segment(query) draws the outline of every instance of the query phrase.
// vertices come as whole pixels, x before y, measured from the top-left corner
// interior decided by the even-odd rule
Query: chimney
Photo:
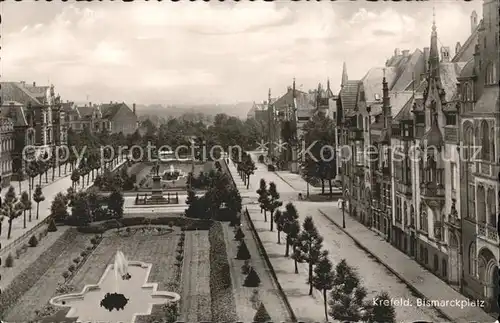
[[[287,91],[291,91],[292,89],[291,85],[290,87],[289,85],[287,88]]]
[[[449,47],[447,47],[443,46],[442,48],[441,46],[441,61],[444,62],[449,62],[450,60],[450,51]]]
[[[402,53],[404,57],[408,57],[409,55],[409,50],[403,50]]]
[[[93,106],[91,101],[90,103],[89,101],[89,107],[92,107]]]
[[[399,48],[395,48],[394,52],[394,56],[400,56],[400,49]]]
[[[136,105],[137,104],[133,103],[133,113],[136,114]]]
[[[36,87],[36,82],[34,80],[33,84],[33,87]]]
[[[263,105],[267,105],[267,101],[265,99],[263,102]]]
[[[476,28],[478,24],[478,20],[477,22],[478,17],[476,11],[473,11],[470,18],[471,24],[471,34],[473,33]]]
[[[455,49],[455,55],[457,55],[461,49],[461,45],[460,42],[457,42]]]
[[[25,81],[20,81],[21,85],[25,86]]]
[[[111,100],[109,104],[112,104],[114,102],[112,101]]]
[[[428,62],[430,54],[430,49],[429,47],[425,47],[424,50],[424,60],[425,68],[425,72],[428,72],[428,66],[429,66]]]

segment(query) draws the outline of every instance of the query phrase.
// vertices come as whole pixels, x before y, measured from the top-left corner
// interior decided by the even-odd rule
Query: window
[[[401,223],[402,222],[402,218],[401,201],[397,196],[396,201],[396,221],[397,223]]]
[[[491,161],[494,162],[495,160],[495,138],[495,129],[493,126],[490,131],[491,132],[490,139],[491,140],[490,143]]]
[[[488,123],[484,120],[481,125],[481,155],[483,160],[488,161],[490,160],[490,139],[489,134]]]
[[[468,197],[468,217],[475,220],[475,188],[474,184],[469,184]]]
[[[413,205],[412,204],[410,211],[410,222],[411,226],[415,227],[415,214]]]
[[[446,119],[446,125],[456,126],[456,115],[454,113],[450,113],[445,115]]]
[[[419,124],[425,124],[425,115],[421,113],[418,113],[416,117],[416,123]]]
[[[428,254],[429,256],[428,250],[427,248],[423,248],[425,249],[424,256],[424,261],[427,266],[428,263]]]
[[[496,83],[496,68],[494,64],[493,63],[489,63],[487,66],[486,70],[485,79],[485,84],[488,85],[492,85]]]
[[[475,277],[476,277],[477,262],[476,251],[476,246],[475,242],[472,242],[469,247],[469,275]]]
[[[379,101],[380,99],[380,95],[379,94],[375,94],[374,96],[376,101]]]
[[[437,255],[434,255],[433,259],[434,265],[434,271],[436,271],[436,273],[439,269],[439,260]]]
[[[426,212],[424,211],[422,211],[420,217],[420,230],[427,233],[428,231],[428,217]]]
[[[454,190],[456,189],[455,176],[456,178],[456,164],[454,163],[450,163],[450,175],[451,189]]]

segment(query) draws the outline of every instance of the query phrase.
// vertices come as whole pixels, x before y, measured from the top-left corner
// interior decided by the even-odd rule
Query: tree
[[[313,278],[312,283],[315,289],[322,291],[324,300],[324,307],[325,317],[328,322],[327,299],[327,292],[333,288],[333,283],[335,275],[332,264],[328,258],[327,252],[325,252],[323,256],[318,263],[314,270]],[[383,323],[382,321],[379,323]]]
[[[382,292],[378,294],[372,304],[367,303],[368,309],[368,323],[396,323],[396,314],[394,306],[391,303],[391,297],[386,291],[382,291]]]
[[[64,222],[68,216],[68,212],[67,207],[66,198],[63,193],[59,192],[54,198],[51,205],[51,214],[53,218],[56,222]]]
[[[304,219],[303,225],[303,229],[298,239],[298,245],[299,257],[303,261],[307,262],[309,269],[308,278],[308,282],[310,286],[309,295],[312,295],[312,291],[313,287],[312,283],[313,273],[313,268],[319,261],[322,254],[322,248],[323,238],[319,234],[317,229],[313,221],[312,217],[309,216]]]
[[[76,169],[72,171],[71,177],[72,183],[72,188],[73,186],[76,190],[76,184],[79,180],[80,178],[80,174],[79,170]]]
[[[246,287],[257,287],[259,286],[261,281],[257,273],[253,267],[252,266],[247,276],[244,281],[244,284],[242,284]]]
[[[22,182],[25,178],[25,173],[22,167],[21,168],[20,166],[16,172],[16,176],[18,180],[19,188],[19,192],[20,196],[22,194],[22,190],[21,185]]]
[[[80,225],[87,225],[92,222],[92,218],[91,207],[90,207],[87,195],[83,193],[77,193],[73,201],[72,206],[72,215],[76,221]]]
[[[17,197],[13,186],[10,186],[6,194],[0,211],[2,216],[8,219],[8,234],[7,239],[10,239],[11,235],[12,225],[13,220],[20,216],[24,210],[24,208],[22,204]]]
[[[261,303],[253,319],[253,322],[256,323],[267,323],[272,321],[272,320],[263,303]]]
[[[365,298],[367,294],[366,289],[360,286],[360,281],[357,272],[351,267],[347,263],[345,259],[342,259],[337,265],[335,269],[335,275],[329,303],[330,307],[329,315],[335,320],[354,322],[357,322],[361,320],[366,320],[366,316],[364,313],[366,309],[366,305]]]
[[[39,218],[39,204],[45,200],[45,198],[43,194],[42,189],[40,185],[37,185],[33,194],[33,199],[37,205],[36,216],[37,221]],[[30,215],[30,222],[31,220],[31,213]]]
[[[246,178],[247,189],[249,189],[250,180],[250,176],[253,174],[256,169],[256,168],[255,164],[251,158],[251,156],[247,154],[246,156],[247,156],[244,161],[244,165],[243,170],[244,170],[244,174]]]
[[[300,225],[298,221],[299,217],[298,213],[295,207],[292,203],[288,203],[285,207],[285,212],[282,213],[282,230],[286,235],[286,243],[285,256],[288,257],[289,255],[289,248],[293,243],[294,239],[296,239],[297,235],[300,230]]]
[[[239,260],[247,260],[251,258],[251,257],[250,253],[244,241],[242,241],[238,248],[237,255],[236,259],[237,258]]]
[[[192,189],[188,189],[187,194],[186,204],[190,206],[197,197],[195,191]]]
[[[267,222],[267,217],[266,212],[270,202],[269,197],[267,186],[265,179],[261,178],[259,185],[259,189],[255,192],[259,195],[258,201],[260,205],[261,211],[261,213],[264,212],[265,222]]]
[[[66,200],[68,206],[72,206],[72,203],[76,195],[75,189],[72,187],[70,187],[67,189]]]
[[[242,230],[240,229],[242,228],[238,228],[238,229],[235,235],[235,240],[239,241],[243,241],[242,240],[245,236]]]
[[[269,185],[269,189],[268,193],[269,197],[268,211],[269,209],[271,219],[270,224],[270,231],[273,231],[273,223],[274,223],[273,219],[273,215],[275,210],[282,206],[282,202],[280,200],[279,202],[280,196],[280,195],[277,191],[276,185],[273,181]]]
[[[23,206],[23,227],[25,230],[26,226],[26,211],[30,210],[32,208],[32,204],[29,194],[28,196],[28,192],[24,191],[21,195],[21,202]]]
[[[122,193],[120,191],[116,190],[112,192],[108,198],[108,209],[112,212],[113,216],[117,218],[121,218],[123,215],[124,198]]]
[[[279,210],[277,210],[274,215],[274,222],[276,223],[277,233],[277,242],[279,245],[281,241],[280,237],[280,233],[283,231],[285,224],[286,219],[283,213]]]

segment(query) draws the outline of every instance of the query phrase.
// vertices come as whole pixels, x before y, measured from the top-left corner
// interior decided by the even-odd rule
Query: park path
[[[42,178],[42,189],[45,200],[40,203],[39,208],[39,218],[36,220],[36,203],[32,202],[32,221],[26,221],[26,228],[23,227],[23,215],[13,221],[12,226],[12,230],[10,239],[7,239],[7,234],[8,226],[7,219],[4,219],[2,225],[2,233],[0,236],[0,257],[11,249],[10,245],[20,237],[41,222],[51,214],[50,207],[55,196],[60,192],[66,193],[67,190],[72,184],[69,170],[67,174],[61,173],[62,177],[56,178],[54,182],[43,184],[45,178]],[[21,191],[28,190],[28,180],[21,182]],[[116,163],[113,169],[125,162],[125,158],[121,157]],[[18,182],[12,182],[12,185],[16,190],[17,195],[19,187]],[[2,192],[2,198],[6,195],[7,189],[3,189]],[[84,189],[85,189],[92,185],[92,181],[88,181],[90,185],[84,185]],[[81,183],[77,187],[80,191],[82,188]],[[49,180],[51,177],[51,173],[49,170]],[[35,180],[35,185],[38,183],[37,178]]]

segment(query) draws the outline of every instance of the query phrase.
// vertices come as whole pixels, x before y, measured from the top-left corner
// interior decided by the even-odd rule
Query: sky
[[[53,84],[63,100],[94,102],[122,101],[143,104],[205,104],[265,101],[270,87],[273,97],[283,94],[295,76],[297,86],[304,90],[315,88],[321,82],[324,86],[329,78],[333,92],[339,90],[343,62],[346,62],[349,79],[360,79],[371,67],[382,66],[393,54],[395,48],[413,50],[429,46],[434,6],[438,36],[440,45],[449,46],[453,52],[458,41],[463,44],[470,34],[470,15],[474,9],[482,17],[482,1],[376,2],[355,1],[317,2],[295,2],[279,0],[273,3],[261,2],[218,3],[214,2],[94,2],[0,2],[0,9],[2,13],[0,62],[2,81],[24,81],[28,83]]]

